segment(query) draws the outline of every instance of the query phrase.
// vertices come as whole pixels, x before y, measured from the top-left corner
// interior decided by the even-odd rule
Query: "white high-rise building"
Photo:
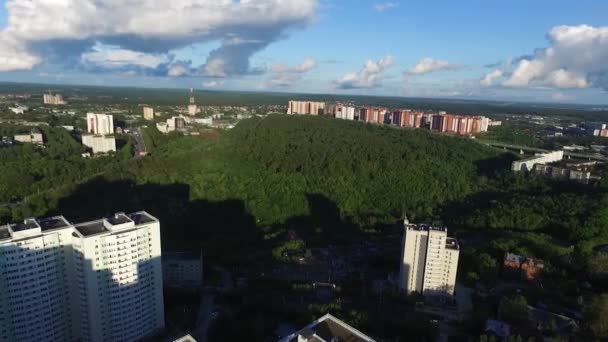
[[[447,237],[447,229],[422,224],[418,225],[409,223],[406,218],[404,222],[404,235],[402,245],[402,255],[399,282],[400,288],[408,293],[417,292],[426,295],[454,295],[459,254],[459,247],[457,239]]]
[[[87,132],[92,134],[101,135],[110,135],[114,134],[113,119],[112,115],[103,114],[87,113],[86,117],[87,123]]]
[[[43,102],[44,104],[55,105],[64,105],[67,103],[66,102],[61,94],[59,94],[53,95],[53,94],[49,92],[48,94],[43,94]]]
[[[194,116],[196,115],[198,110],[193,93],[193,89],[191,87],[190,91],[190,95],[188,109],[188,114],[192,116]]]
[[[0,341],[73,341],[76,333],[73,323],[73,309],[71,300],[74,295],[70,286],[74,280],[71,245],[73,228],[63,217],[55,217],[39,220],[27,219],[20,223],[0,227]]]
[[[144,107],[143,110],[143,118],[146,120],[153,120],[154,118],[154,109],[151,107]]]
[[[80,307],[85,309],[80,312],[79,328],[83,341],[134,341],[155,334],[164,328],[160,226],[157,219],[144,212],[127,215],[120,212],[109,218],[75,225],[75,236],[73,240],[76,273],[81,275],[78,292]]]
[[[164,328],[164,318],[159,221],[144,211],[131,214],[119,213],[104,219],[73,225],[60,216],[41,220],[29,219],[19,224],[0,227],[0,318],[0,341],[135,341],[155,334]]]

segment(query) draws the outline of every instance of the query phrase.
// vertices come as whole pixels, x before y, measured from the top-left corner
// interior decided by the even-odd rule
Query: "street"
[[[147,152],[145,144],[140,128],[133,128],[130,133],[133,138],[134,144],[134,158],[138,158],[144,156]]]

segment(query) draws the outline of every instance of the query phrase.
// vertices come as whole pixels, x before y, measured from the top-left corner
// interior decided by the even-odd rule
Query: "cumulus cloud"
[[[215,88],[223,85],[223,81],[220,81],[215,80],[211,81],[203,82],[203,87],[208,88]]]
[[[428,57],[420,60],[413,68],[408,71],[406,71],[406,75],[422,75],[430,73],[439,71],[452,70],[456,70],[460,68],[460,65],[452,64],[446,61],[429,58]]]
[[[503,77],[504,73],[501,69],[497,69],[493,71],[487,74],[486,74],[484,78],[480,80],[480,85],[485,86],[483,87],[488,87],[493,85],[495,80],[500,78]]]
[[[390,9],[395,8],[399,6],[399,3],[395,2],[385,2],[383,3],[378,3],[374,5],[374,9],[378,12],[383,12]]]
[[[148,65],[154,63],[153,57],[158,58],[168,54],[173,50],[196,43],[218,41],[221,45],[211,52],[206,62],[197,69],[206,76],[223,77],[259,71],[248,64],[250,57],[273,42],[286,36],[291,29],[304,26],[314,18],[318,0],[251,0],[243,1],[221,0],[131,0],[126,2],[122,0],[64,0],[60,1],[34,0],[27,1],[10,0],[5,3],[8,15],[6,28],[0,31],[0,70],[15,70],[30,69],[43,62],[52,63],[62,61],[67,65],[74,61],[99,61],[105,65],[120,54],[126,58],[128,53],[142,53]],[[118,50],[107,53],[93,49],[99,44],[114,46]],[[172,74],[179,74],[180,67],[175,67]],[[130,59],[124,58],[119,64]]]
[[[120,69],[128,65],[139,66],[144,68],[157,69],[160,65],[169,63],[170,59],[166,54],[149,54],[125,49],[96,45],[92,50],[81,55],[83,63],[90,63],[106,69]]]
[[[546,48],[536,50],[533,55],[520,58],[511,74],[502,84],[509,87],[547,86],[558,88],[577,88],[600,87],[608,91],[608,63],[608,27],[596,27],[585,25],[578,26],[562,26],[554,27],[547,35],[550,45]]]
[[[313,58],[306,58],[301,64],[291,67],[287,65],[283,64],[276,64],[272,65],[270,69],[271,77],[269,82],[273,86],[284,87],[288,87],[301,80],[303,74],[315,68],[317,64],[316,60]]]
[[[357,72],[349,73],[334,81],[338,88],[344,89],[365,88],[370,88],[378,86],[383,73],[394,64],[394,60],[392,56],[389,55],[376,62],[368,60],[363,68]]]
[[[17,42],[2,31],[0,34],[0,71],[7,71],[29,69],[34,65],[41,63],[41,58],[30,53],[22,46]]]

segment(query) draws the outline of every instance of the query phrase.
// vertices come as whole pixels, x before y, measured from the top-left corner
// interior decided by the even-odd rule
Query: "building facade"
[[[94,154],[101,153],[116,152],[116,144],[114,136],[105,136],[88,134],[84,134],[81,136],[82,144],[90,148]]]
[[[533,157],[515,161],[513,162],[511,167],[512,171],[522,171],[526,172],[532,170],[536,164],[546,164],[559,161],[563,159],[564,152],[561,150],[544,153],[538,153]]]
[[[60,94],[56,94],[54,95],[50,93],[48,94],[44,94],[43,97],[43,102],[44,104],[53,105],[65,105],[66,103],[62,95]]]
[[[87,133],[98,135],[110,135],[114,134],[113,117],[112,115],[103,114],[87,113],[86,117],[87,123]]]
[[[164,323],[160,234],[160,226],[157,219],[144,212],[129,214],[118,213],[111,217],[75,225],[75,237],[73,241],[76,273],[83,276],[78,285],[78,299],[81,307],[79,325],[82,341],[135,341],[154,334],[163,329]]]
[[[317,115],[324,115],[325,104],[324,102],[302,101],[289,101],[288,106],[287,114],[294,114]]]
[[[421,224],[422,225],[410,224],[406,219],[404,223],[404,232],[402,244],[402,255],[399,280],[399,287],[408,293],[418,292],[424,295],[445,295],[450,296],[454,295],[459,254],[459,247],[457,239],[447,237],[447,229]]]
[[[203,284],[203,262],[202,253],[177,252],[173,253],[164,253],[162,257],[163,277],[163,282],[165,287],[170,287],[192,289],[200,289]]]
[[[143,118],[150,121],[154,119],[154,109],[150,107],[144,107],[143,110]]]
[[[73,341],[77,336],[73,321],[74,315],[71,299],[73,295],[71,284],[75,279],[73,271],[71,243],[73,228],[62,216],[39,220],[27,219],[20,223],[0,226],[0,341]]]
[[[164,320],[160,242],[160,225],[157,219],[144,212],[129,214],[120,213],[100,220],[73,225],[61,216],[43,219],[28,219],[21,223],[0,227],[0,341],[134,341],[153,335],[164,328]]]
[[[44,140],[42,132],[39,131],[41,130],[36,129],[32,129],[29,133],[25,134],[17,134],[15,135],[13,140],[17,142],[23,143],[27,143],[39,145],[43,145],[44,144]]]

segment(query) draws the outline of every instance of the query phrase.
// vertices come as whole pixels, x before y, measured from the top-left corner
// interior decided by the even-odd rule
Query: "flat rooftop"
[[[406,223],[406,228],[412,230],[425,231],[429,231],[433,230],[434,231],[438,231],[447,232],[447,228],[443,227],[439,227],[428,224],[423,224],[425,223],[419,224],[414,224],[408,223],[407,225]]]
[[[89,236],[104,233],[109,231],[104,225],[102,220],[96,220],[98,221],[93,221],[81,224],[75,225],[75,228],[81,235],[85,236]]]
[[[448,237],[447,239],[446,237],[446,245],[445,247],[446,249],[459,250],[459,245],[457,239]]]
[[[114,215],[106,218],[106,219],[110,224],[115,225],[126,224],[124,223],[132,222],[132,221],[128,216],[123,213],[118,213]]]
[[[45,231],[57,229],[64,228],[70,225],[68,221],[62,216],[58,216],[54,217],[44,218],[37,221],[40,226],[42,231]]]
[[[15,233],[25,231],[32,229],[40,229],[42,233],[54,230],[73,226],[77,232],[73,232],[74,237],[78,233],[83,237],[112,232],[103,224],[106,222],[113,226],[120,225],[133,222],[137,226],[157,221],[158,220],[144,211],[130,213],[132,214],[118,213],[105,218],[87,222],[80,223],[73,225],[62,216],[57,216],[37,219],[31,218],[25,219],[24,221],[3,226],[0,226],[0,240],[9,239],[13,237],[11,231]]]
[[[9,239],[11,237],[7,227],[6,226],[4,227],[0,227],[0,240]]]
[[[10,226],[12,231],[15,232],[38,228],[39,226],[35,219],[30,218],[18,223],[13,224]]]
[[[136,224],[134,225],[139,225],[157,221],[156,220],[156,219],[145,212],[138,212],[130,214],[129,215],[130,219]]]

